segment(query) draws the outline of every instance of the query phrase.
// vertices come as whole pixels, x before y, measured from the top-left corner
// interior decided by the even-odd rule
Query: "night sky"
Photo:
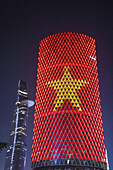
[[[113,84],[113,7],[112,3],[108,0],[99,1],[77,0],[79,1],[73,0],[68,1],[64,0],[38,0],[24,1],[19,0],[10,1],[5,0],[1,1],[0,8],[0,15],[1,19],[0,26],[0,141],[8,142],[9,138],[11,124],[14,111],[16,98],[17,88],[17,84],[19,79],[27,81],[28,85],[29,95],[29,99],[35,100],[36,76],[37,70],[39,41],[45,37],[54,33],[63,32],[77,32],[86,34],[96,39],[96,45],[98,61],[99,82],[100,88],[100,93],[103,117],[103,121],[105,140],[106,147],[108,151],[108,155],[110,167],[110,170],[113,170],[113,88],[112,90]],[[27,166],[26,170],[30,170],[31,153],[33,124],[33,120],[34,108],[29,109],[28,128],[28,132],[27,141],[28,147]],[[0,155],[0,170],[3,170],[5,161],[6,149],[4,149]]]

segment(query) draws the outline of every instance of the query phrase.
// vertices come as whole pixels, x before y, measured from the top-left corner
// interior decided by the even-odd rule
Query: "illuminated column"
[[[27,148],[26,140],[27,132],[26,130],[27,126],[28,108],[34,105],[34,102],[30,100],[28,100],[28,98],[27,85],[25,81],[20,80],[18,84],[17,98],[16,107],[13,120],[12,122],[12,126],[10,136],[9,144],[6,156],[5,166],[4,170],[25,170],[26,166]]]
[[[102,115],[101,110],[97,66],[97,61],[95,45],[95,40],[87,35],[75,33],[60,33],[49,36],[40,41],[38,63],[37,79],[36,94],[35,106],[34,123],[34,130],[32,150],[32,170],[42,169],[46,169],[48,170],[53,169],[58,170],[63,169],[76,170],[80,169],[83,170],[106,170],[107,168],[103,130]]]

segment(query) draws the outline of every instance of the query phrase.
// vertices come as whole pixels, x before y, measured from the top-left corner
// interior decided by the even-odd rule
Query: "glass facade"
[[[15,105],[16,106],[14,116],[13,118],[11,131],[10,136],[9,145],[6,156],[5,166],[4,170],[25,170],[26,162],[27,151],[26,138],[27,134],[26,133],[27,124],[28,110],[27,110],[28,108],[26,102],[23,101],[26,101],[28,99],[28,95],[26,82],[21,80],[20,82],[19,80],[18,86],[17,97],[17,101]]]
[[[37,77],[36,96],[35,104],[34,125],[34,131],[32,149],[32,161],[31,166],[33,170],[41,169],[68,170],[106,170],[107,166],[103,131],[103,126],[101,109],[99,87],[98,81],[97,62],[95,40],[92,38],[86,35],[78,33],[73,33],[70,32],[66,33],[60,33],[51,35],[47,37],[40,41],[38,63]]]

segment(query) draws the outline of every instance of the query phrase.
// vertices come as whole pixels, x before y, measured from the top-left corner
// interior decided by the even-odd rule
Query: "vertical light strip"
[[[15,133],[14,136],[13,148],[11,158],[11,163],[10,170],[12,170],[13,159],[14,157],[15,146],[17,134],[17,128],[18,124],[19,112],[19,107],[17,106],[16,119]],[[17,102],[19,102],[19,96],[18,94]],[[19,83],[20,83],[20,82],[19,81]]]

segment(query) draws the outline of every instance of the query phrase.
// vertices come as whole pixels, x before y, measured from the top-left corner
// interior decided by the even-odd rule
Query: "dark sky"
[[[90,0],[72,0],[68,1],[64,0],[33,0],[29,1],[25,0],[18,0],[10,1],[5,0],[1,1],[0,8],[0,15],[1,19],[0,26],[0,91],[0,141],[8,141],[9,139],[10,130],[12,118],[14,111],[14,105],[16,100],[17,84],[19,79],[26,80],[28,83],[29,95],[29,99],[35,100],[36,75],[37,69],[37,64],[39,41],[46,36],[50,35],[54,33],[63,32],[78,32],[86,34],[96,39],[97,52],[98,62],[98,66],[101,103],[102,107],[104,132],[105,138],[105,142],[108,153],[110,168],[110,170],[113,170],[113,87],[113,20],[113,4],[108,0],[88,1]],[[27,138],[28,148],[27,166],[26,170],[30,170],[30,162],[32,139],[33,120],[34,108],[29,110],[28,129],[28,134]],[[3,170],[5,159],[6,151],[5,149],[0,155],[0,170]]]

